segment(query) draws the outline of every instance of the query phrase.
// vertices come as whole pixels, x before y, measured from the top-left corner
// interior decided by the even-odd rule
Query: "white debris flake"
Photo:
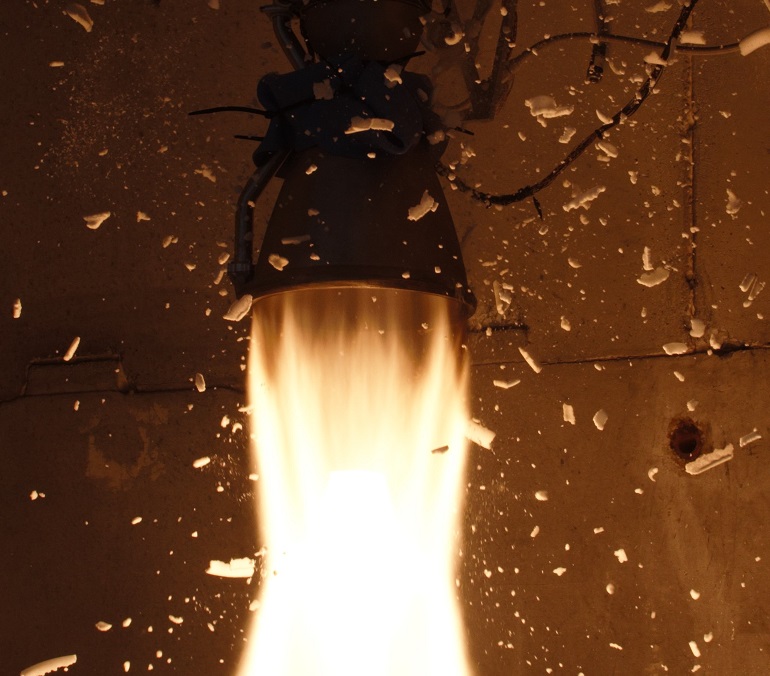
[[[132,617],[128,617],[123,620],[122,625],[123,628],[127,628],[131,625],[132,621]]]
[[[105,221],[111,216],[111,211],[105,211],[86,216],[83,217],[85,221],[88,228],[94,230],[98,229],[102,224]]]
[[[32,490],[29,496],[29,497],[32,501],[36,500],[41,496],[37,490]]]
[[[169,246],[173,243],[177,243],[178,241],[178,237],[174,235],[166,235],[162,241],[162,246],[163,248],[167,248]]]
[[[403,67],[397,64],[392,64],[384,71],[384,77],[386,81],[386,86],[391,88],[398,84],[402,84],[401,72]]]
[[[608,583],[605,588],[606,592],[610,595],[614,594],[615,590],[616,589],[614,584],[612,583]]]
[[[491,449],[491,444],[497,434],[476,421],[472,420],[468,420],[466,424],[464,435],[467,439],[488,450]]]
[[[289,263],[288,259],[277,254],[269,254],[268,261],[272,267],[281,272]]]
[[[229,308],[223,317],[225,320],[232,321],[239,321],[249,313],[251,309],[253,301],[253,297],[249,294],[244,294],[241,298],[237,299]]]
[[[346,135],[369,131],[392,131],[395,126],[393,121],[381,118],[363,118],[355,116],[351,119],[350,126],[345,132]]]
[[[670,9],[672,5],[662,0],[653,5],[645,8],[645,12],[651,13],[655,13],[664,12]]]
[[[512,289],[509,284],[501,284],[497,279],[493,283],[493,291],[495,298],[496,311],[503,316],[510,306],[513,300]]]
[[[705,45],[706,43],[704,32],[701,30],[683,30],[679,35],[679,44],[690,44]]]
[[[77,662],[77,654],[63,656],[49,659],[31,666],[21,671],[19,676],[43,676],[52,672],[69,667]]]
[[[560,326],[563,330],[568,331],[572,330],[571,329],[571,325],[569,321],[565,316],[561,316],[560,321]]]
[[[306,170],[305,172],[308,176],[309,175],[313,174],[318,169],[317,165],[313,164],[310,164]]]
[[[567,105],[559,106],[553,97],[545,95],[541,95],[525,100],[525,104],[529,109],[532,116],[536,118],[541,125],[545,126],[545,119],[550,119],[570,115],[574,110],[574,106]]]
[[[169,615],[168,618],[171,622],[175,624],[180,625],[184,622],[183,617],[179,616],[177,616]]]
[[[700,592],[697,591],[693,589],[691,589],[689,593],[690,593],[691,598],[694,600],[698,600],[701,596]]]
[[[667,66],[667,60],[662,59],[660,54],[653,50],[647,54],[644,58],[644,62],[651,65],[663,66]]]
[[[699,648],[696,642],[694,641],[689,641],[689,646],[693,654],[698,659],[701,655]]]
[[[91,32],[94,24],[86,8],[82,5],[78,3],[69,3],[64,10],[65,14],[71,18],[84,28],[86,32]]]
[[[598,119],[604,124],[610,124],[613,122],[613,118],[605,114],[601,111],[596,108],[595,113]]]
[[[146,213],[142,211],[138,211],[137,214],[136,218],[137,222],[145,221],[149,221],[151,220],[150,216]]]
[[[766,27],[758,30],[748,35],[739,42],[739,50],[741,55],[745,56],[751,53],[757,49],[770,43],[770,27]]]
[[[332,100],[334,97],[334,90],[329,79],[327,78],[320,82],[314,82],[312,86],[314,98],[318,100]]]
[[[572,127],[565,127],[562,134],[559,139],[558,138],[559,143],[565,144],[569,143],[575,134],[577,130]]]
[[[136,525],[142,522],[142,517],[140,516],[136,516],[138,517],[134,517],[131,522],[132,525]]]
[[[698,400],[692,399],[688,401],[686,405],[687,405],[688,411],[693,412],[696,408],[698,404]]]
[[[602,431],[604,428],[608,419],[608,415],[604,409],[598,410],[593,417],[594,424],[598,430]]]
[[[206,571],[207,574],[220,577],[233,578],[249,578],[253,576],[255,569],[256,561],[247,557],[242,558],[231,559],[229,563],[217,560],[211,560],[209,567]]]
[[[548,501],[549,497],[547,491],[543,490],[539,490],[535,492],[535,496],[536,500],[541,501]]]
[[[726,189],[727,197],[726,209],[726,213],[732,217],[735,218],[740,209],[742,205],[742,201],[736,196],[734,192],[729,189]]]
[[[557,575],[557,576],[561,576],[565,573],[567,569],[564,567],[557,567],[557,568],[553,570],[553,573]]]
[[[606,188],[605,186],[596,186],[584,192],[579,194],[565,204],[563,206],[563,210],[567,212],[580,208],[589,209],[591,204],[601,193],[605,192]]]
[[[520,379],[511,380],[507,381],[496,379],[492,381],[494,386],[503,389],[509,389],[521,383]]]
[[[617,650],[623,650],[622,646],[616,643],[609,643],[609,646]]]
[[[681,372],[674,370],[673,373],[676,378],[681,382],[685,382],[685,377]]]
[[[620,548],[622,549],[615,550],[613,553],[620,563],[624,563],[628,561],[628,558],[624,549]]]
[[[656,481],[655,476],[658,472],[660,470],[656,467],[653,467],[649,469],[647,474],[649,479],[654,482]]]
[[[21,300],[18,298],[14,300],[12,314],[13,318],[16,319],[20,318],[22,310],[22,305]]]
[[[713,633],[711,632],[703,635],[704,642],[708,643],[712,641],[713,639]]]
[[[80,342],[80,337],[75,337],[71,343],[69,347],[65,353],[62,357],[63,361],[70,361],[74,356],[79,346]]]
[[[200,169],[195,169],[194,173],[202,176],[207,179],[213,183],[216,183],[217,179],[208,165],[203,164]]]
[[[205,456],[197,459],[193,462],[193,468],[201,468],[209,464],[211,460],[209,456]]]
[[[576,420],[573,406],[564,402],[562,405],[563,413],[563,420],[573,425],[576,425]]]
[[[126,673],[130,671],[130,661],[124,661],[123,666],[124,672],[126,672]]]
[[[577,259],[570,257],[568,259],[568,264],[574,269],[578,269],[582,267],[582,265]]]
[[[691,475],[697,475],[702,473],[726,462],[732,459],[734,448],[732,444],[728,444],[724,449],[716,449],[710,453],[702,455],[685,465],[686,472]]]
[[[652,252],[650,247],[645,246],[643,252],[642,258],[643,264],[643,269],[648,272],[655,269],[652,263]]]
[[[595,146],[608,157],[612,158],[616,158],[618,155],[618,151],[616,147],[612,144],[606,141],[599,141]]]
[[[529,537],[534,538],[539,534],[540,530],[540,527],[536,525],[532,530]]]
[[[750,433],[742,436],[739,441],[739,446],[742,448],[750,444],[762,439],[762,435],[755,429]]]
[[[700,319],[693,318],[691,321],[691,329],[689,333],[690,336],[696,338],[700,338],[705,334],[706,325],[704,321]]]
[[[194,377],[194,383],[196,388],[199,393],[205,392],[206,388],[206,384],[204,376],[200,373],[196,373]]]
[[[408,208],[408,220],[413,221],[417,221],[424,217],[427,213],[436,211],[439,205],[429,193],[427,190],[425,190],[419,203],[415,206]]]
[[[667,268],[659,267],[652,271],[643,273],[636,281],[643,286],[650,287],[656,286],[666,281],[670,277],[670,272]]]
[[[662,348],[667,355],[675,355],[684,354],[688,351],[688,347],[685,343],[679,342],[671,342],[663,345]]]
[[[535,373],[539,374],[542,370],[542,368],[530,354],[526,350],[521,347],[517,348],[526,362],[532,369]]]
[[[303,234],[305,235],[300,235],[288,237],[281,238],[281,244],[286,245],[298,245],[311,240],[311,236],[308,234]]]
[[[102,621],[100,621],[95,624],[96,629],[101,632],[105,632],[110,630],[112,628],[112,624]]]

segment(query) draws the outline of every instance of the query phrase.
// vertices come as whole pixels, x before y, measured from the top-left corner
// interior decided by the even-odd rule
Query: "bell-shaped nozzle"
[[[315,149],[294,155],[280,172],[284,182],[262,241],[258,259],[249,278],[242,281],[237,295],[248,293],[255,299],[288,291],[321,287],[371,287],[416,291],[455,299],[466,318],[475,310],[475,299],[469,288],[455,228],[427,147],[421,144],[404,155],[357,159],[326,155]]]

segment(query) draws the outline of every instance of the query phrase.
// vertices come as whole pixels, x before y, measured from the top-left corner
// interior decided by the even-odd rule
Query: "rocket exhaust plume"
[[[372,287],[331,285],[267,295],[255,302],[249,369],[249,386],[254,460],[259,472],[257,517],[267,553],[263,561],[257,613],[252,623],[237,676],[464,676],[469,674],[456,582],[459,519],[463,505],[467,373],[461,304],[453,298],[414,291]]]

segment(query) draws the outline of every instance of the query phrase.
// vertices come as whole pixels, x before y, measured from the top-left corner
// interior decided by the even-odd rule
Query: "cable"
[[[648,76],[631,100],[612,116],[611,120],[596,129],[579,143],[549,174],[536,183],[522,187],[514,193],[497,195],[480,191],[468,185],[456,177],[450,168],[439,162],[436,166],[437,173],[447,178],[460,192],[469,192],[473,198],[483,202],[488,205],[507,205],[532,197],[534,205],[541,219],[543,218],[541,208],[534,195],[549,185],[597,139],[602,139],[605,132],[622,123],[636,112],[655,88],[665,68],[661,63],[653,66]],[[683,7],[666,43],[662,43],[636,38],[608,34],[580,33],[571,33],[544,39],[516,57],[512,63],[513,67],[539,47],[562,39],[583,38],[589,37],[593,39],[622,41],[662,47],[661,61],[666,62],[675,47],[675,43],[699,0],[692,0]],[[738,49],[738,43],[713,47],[705,47],[706,50],[717,50],[723,52],[728,49]],[[688,47],[704,47],[694,45]]]

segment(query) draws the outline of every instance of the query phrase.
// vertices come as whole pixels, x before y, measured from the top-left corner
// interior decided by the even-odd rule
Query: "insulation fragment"
[[[697,475],[724,463],[732,459],[734,448],[732,444],[728,444],[724,449],[716,449],[710,453],[702,455],[693,461],[686,464],[685,467],[686,472],[691,475]]]

